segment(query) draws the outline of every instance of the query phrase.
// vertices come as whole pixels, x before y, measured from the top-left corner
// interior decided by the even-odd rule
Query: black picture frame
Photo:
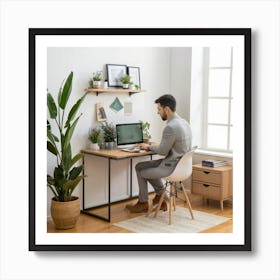
[[[140,72],[140,67],[130,66],[127,67],[127,72],[128,74],[131,78],[131,83],[132,81],[134,85],[138,86],[139,89],[141,89],[141,85]]]
[[[127,65],[117,64],[106,64],[107,76],[108,82],[108,86],[111,87],[122,87],[122,83],[120,80],[122,76],[127,74]]]
[[[152,28],[140,29],[132,29],[128,28],[122,29],[80,29],[78,28],[70,29],[35,28],[29,29],[29,250],[32,251],[250,251],[251,249],[251,28],[193,28],[189,29],[183,28],[162,28],[156,29]],[[205,36],[225,36],[242,36],[244,39],[244,106],[244,154],[242,155],[244,162],[244,233],[244,242],[240,244],[182,244],[131,244],[127,245],[123,244],[62,244],[42,243],[37,241],[38,234],[36,230],[36,190],[43,186],[36,186],[36,180],[38,163],[35,161],[38,160],[36,146],[36,107],[35,103],[36,91],[36,42],[37,37],[50,35],[62,36],[69,35],[89,35],[94,36],[98,35],[107,36],[131,36],[129,35],[139,36],[145,35],[152,36]],[[116,86],[109,83],[109,86]]]

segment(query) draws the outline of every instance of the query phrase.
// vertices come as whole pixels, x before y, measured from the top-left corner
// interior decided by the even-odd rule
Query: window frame
[[[230,141],[231,137],[231,131],[233,124],[231,123],[232,103],[233,98],[232,93],[232,84],[233,62],[233,47],[231,47],[230,60],[230,66],[210,66],[210,47],[205,47],[204,50],[204,86],[203,90],[204,94],[204,103],[203,130],[204,132],[202,141],[204,150],[221,152],[228,153],[232,154],[231,143]],[[229,93],[228,97],[216,96],[209,96],[209,88],[210,70],[218,70],[221,69],[229,69]],[[208,121],[208,116],[209,100],[228,100],[228,119],[227,124],[219,123],[212,123]],[[227,140],[226,149],[214,147],[208,147],[208,133],[209,125],[227,127],[227,136],[226,134]]]

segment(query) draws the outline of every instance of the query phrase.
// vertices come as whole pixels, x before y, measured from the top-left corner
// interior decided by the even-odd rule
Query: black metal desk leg
[[[84,180],[85,173],[84,168],[83,169],[83,173],[82,171],[83,176],[82,183],[82,201],[83,199],[82,204],[82,211],[86,210],[85,209],[85,178]],[[85,167],[84,156],[83,157],[83,167],[84,167]]]
[[[130,158],[130,198],[132,198],[132,158]]]
[[[108,219],[110,223],[111,220],[111,160],[109,157],[108,162]]]

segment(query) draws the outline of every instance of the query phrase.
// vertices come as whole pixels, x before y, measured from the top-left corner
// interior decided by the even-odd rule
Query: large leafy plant
[[[116,133],[115,126],[112,124],[110,124],[106,122],[101,125],[101,128],[103,132],[103,137],[105,142],[113,142],[115,141]]]
[[[79,153],[72,157],[71,144],[71,139],[81,114],[76,118],[76,114],[86,95],[83,95],[74,105],[69,111],[67,118],[65,120],[65,111],[72,89],[73,71],[68,76],[65,82],[61,86],[58,94],[57,103],[54,100],[53,96],[48,91],[47,96],[47,105],[50,119],[52,119],[52,123],[56,125],[58,129],[58,137],[52,132],[51,121],[47,120],[47,150],[55,156],[57,161],[57,165],[54,169],[53,176],[47,174],[47,185],[51,190],[55,196],[55,200],[64,202],[72,200],[72,193],[84,176],[80,175],[83,169],[83,165],[75,166],[75,164],[84,156],[80,153]]]

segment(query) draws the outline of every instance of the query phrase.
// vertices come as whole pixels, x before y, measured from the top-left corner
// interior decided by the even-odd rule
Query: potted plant
[[[72,157],[71,144],[71,140],[76,126],[81,115],[75,117],[78,110],[86,95],[83,95],[74,105],[69,111],[66,121],[65,118],[65,110],[71,93],[73,76],[73,72],[71,72],[60,89],[58,94],[57,103],[49,92],[47,94],[47,104],[50,120],[47,120],[47,150],[56,157],[57,164],[54,168],[53,175],[47,175],[47,185],[54,195],[51,202],[51,215],[57,229],[68,229],[74,227],[80,215],[80,201],[78,197],[71,195],[84,176],[81,174],[84,168],[83,164],[76,166],[77,162],[84,156],[80,153],[79,153]],[[52,129],[52,122],[57,128],[58,134],[55,135]]]
[[[114,125],[106,122],[102,124],[101,128],[103,132],[103,137],[105,144],[105,149],[113,149],[115,148],[115,144],[116,130]]]
[[[120,79],[122,83],[123,88],[126,89],[128,88],[130,83],[131,83],[131,79],[129,75],[125,74],[127,75],[122,76],[122,78]]]
[[[145,143],[149,143],[150,139],[151,139],[151,135],[149,131],[150,127],[150,123],[148,122],[146,122],[140,121],[142,125],[143,137],[143,142]]]
[[[102,86],[102,75],[103,75],[102,71],[98,71],[93,73],[93,77],[91,78],[89,82],[89,86],[93,88],[101,88]]]
[[[99,150],[99,146],[98,144],[100,136],[101,130],[98,128],[93,128],[89,130],[88,138],[90,141],[90,147],[95,150]]]

